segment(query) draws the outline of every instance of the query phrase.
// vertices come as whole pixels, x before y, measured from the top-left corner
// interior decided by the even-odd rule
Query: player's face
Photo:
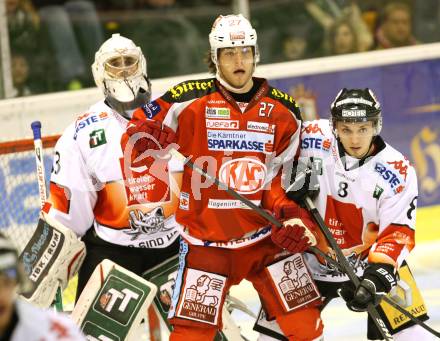
[[[225,48],[219,50],[218,63],[219,72],[222,78],[231,86],[237,88],[241,88],[245,87],[246,92],[252,88],[252,77],[254,69],[254,57],[253,48],[248,46],[243,47]]]
[[[13,306],[15,291],[16,281],[8,277],[3,274],[0,274],[0,334],[9,323],[11,319],[13,311]]]
[[[374,135],[374,129],[373,122],[369,121],[367,122],[355,122],[351,123],[345,122],[336,122],[336,127],[338,134],[339,139],[341,142],[346,152],[351,156],[357,158],[361,158],[367,155],[371,146],[371,142]]]

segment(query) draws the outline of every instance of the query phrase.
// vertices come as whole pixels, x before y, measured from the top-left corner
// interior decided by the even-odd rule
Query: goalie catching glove
[[[379,304],[383,296],[390,292],[391,289],[396,285],[397,281],[393,265],[382,263],[372,263],[367,266],[364,272],[362,279],[356,289],[351,282],[344,284],[338,291],[338,295],[344,299],[349,309],[356,312],[362,312],[367,310],[370,303],[376,306]]]
[[[272,224],[272,232],[271,237],[273,242],[277,245],[287,250],[291,253],[300,253],[317,244],[317,239],[313,232],[316,226],[310,218],[309,213],[304,209],[295,204],[291,204],[282,206],[275,211],[275,217],[278,219],[283,221],[283,227],[278,227]]]

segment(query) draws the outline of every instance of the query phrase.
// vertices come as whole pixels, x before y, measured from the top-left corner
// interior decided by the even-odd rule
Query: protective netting
[[[40,204],[34,147],[32,139],[0,143],[0,231],[9,237],[16,247],[21,252],[32,235],[37,225],[40,209]],[[44,154],[43,157],[45,170],[46,188],[48,194],[49,181],[52,166],[53,148],[59,136],[43,137]],[[70,309],[73,302],[76,285],[75,281],[71,282],[63,294],[63,302],[65,310]]]
[[[34,229],[36,228],[40,209],[40,205],[34,148],[32,139],[0,143],[0,230],[8,236],[19,250],[22,250],[31,236]],[[44,152],[44,160],[46,184],[48,189],[49,178],[52,165],[52,152],[58,136],[43,138]]]

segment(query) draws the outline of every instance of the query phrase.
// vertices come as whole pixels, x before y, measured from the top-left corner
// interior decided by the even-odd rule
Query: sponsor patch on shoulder
[[[147,104],[142,107],[144,111],[147,118],[151,119],[157,115],[160,112],[161,108],[157,101],[153,101]]]

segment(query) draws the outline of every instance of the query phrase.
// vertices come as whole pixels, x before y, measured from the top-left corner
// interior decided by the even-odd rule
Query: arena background
[[[269,78],[271,84],[293,96],[301,106],[306,118],[328,117],[328,107],[341,87],[369,87],[373,89],[382,105],[384,121],[383,135],[386,140],[406,155],[416,167],[419,183],[416,247],[408,259],[424,296],[431,318],[429,324],[438,330],[440,326],[440,261],[440,228],[438,224],[440,212],[440,44],[435,42],[414,46],[344,55],[305,59],[298,61],[264,64],[257,67],[257,74]],[[30,123],[35,120],[41,120],[44,136],[60,134],[69,122],[90,105],[100,99],[101,93],[95,88],[50,92],[25,97],[9,98],[8,89],[12,86],[10,72],[2,72],[2,98],[0,102],[1,142],[31,138]],[[19,231],[18,235],[27,236],[35,226],[38,214],[38,189],[35,174],[34,155],[27,153],[0,157],[0,230],[10,230]],[[325,310],[326,340],[364,340],[366,326],[364,316],[349,312],[342,302],[334,302]],[[152,78],[154,97],[158,96],[171,86],[185,79],[207,77],[206,72],[187,75],[179,69],[178,75],[165,78]],[[243,300],[256,312],[258,308],[258,301],[252,287],[246,282],[234,289],[233,294]],[[6,48],[5,27],[3,2],[0,2],[0,14],[2,70],[10,70],[10,51]],[[234,316],[243,329],[244,334],[254,341],[256,334],[251,331],[253,321],[243,314],[234,311]],[[209,10],[209,20],[217,14],[233,11],[231,6],[223,5]],[[262,1],[256,1],[256,5],[250,6],[250,13],[267,10],[271,5],[261,6]],[[234,1],[235,9],[249,10],[244,1]],[[45,157],[47,179],[51,166],[50,151]],[[260,43],[264,61],[271,61],[264,44]],[[23,240],[15,240],[18,246],[22,248]],[[108,12],[106,19],[111,19],[112,13]],[[274,37],[264,30],[264,36]],[[39,13],[44,17],[43,5]],[[154,71],[154,62],[148,67]],[[437,41],[431,37],[426,42]],[[288,1],[276,1],[285,5]],[[138,34],[135,39],[142,39]]]

